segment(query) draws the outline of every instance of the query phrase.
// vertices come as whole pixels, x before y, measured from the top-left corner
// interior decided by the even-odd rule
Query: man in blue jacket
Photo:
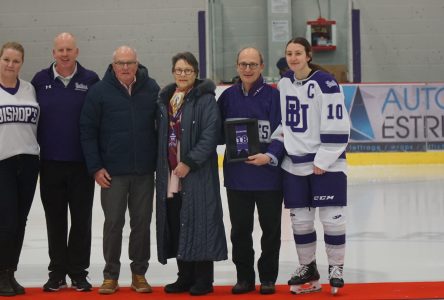
[[[154,176],[157,154],[157,139],[155,123],[159,86],[148,74],[148,69],[139,64],[135,50],[127,46],[121,46],[114,51],[112,64],[110,64],[102,80],[93,87],[88,93],[80,119],[81,141],[89,172],[94,175],[95,180],[101,187],[101,202],[105,218],[103,233],[103,251],[106,265],[103,272],[104,280],[98,292],[102,294],[111,294],[117,290],[120,271],[120,259],[122,239],[122,231],[125,221],[125,213],[128,206],[131,231],[129,242],[129,257],[131,261],[132,281],[131,288],[137,292],[151,292],[151,288],[145,278],[150,256],[150,232],[154,187]]]
[[[72,286],[79,291],[91,291],[91,284],[85,279],[88,273],[86,269],[90,266],[92,209],[94,193],[94,180],[88,173],[81,148],[79,124],[80,113],[88,90],[92,85],[99,81],[99,77],[95,72],[85,69],[76,61],[79,51],[76,45],[76,38],[71,33],[60,33],[54,38],[53,56],[55,60],[49,67],[38,72],[32,80],[36,93],[41,112],[38,127],[38,140],[41,149],[40,156],[41,160],[40,173],[40,192],[46,218],[50,262],[49,267],[49,280],[43,286],[44,291],[57,291],[61,288],[66,287],[66,274],[71,278]],[[71,218],[71,226],[68,235],[68,206]]]

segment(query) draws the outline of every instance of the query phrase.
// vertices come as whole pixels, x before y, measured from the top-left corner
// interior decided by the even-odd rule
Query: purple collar
[[[253,84],[248,93],[248,96],[256,96],[262,89],[266,83],[262,76],[262,74]],[[241,91],[243,95],[245,95],[242,84],[241,80],[239,83],[239,88]]]
[[[20,84],[20,80],[18,79],[17,78],[17,82],[15,87],[11,88],[4,87],[1,83],[0,85],[0,89],[1,88],[4,90],[8,93],[12,95],[15,95],[18,91]]]

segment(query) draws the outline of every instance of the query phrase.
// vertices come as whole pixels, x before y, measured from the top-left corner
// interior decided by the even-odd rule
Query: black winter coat
[[[112,69],[112,65],[109,65],[104,77],[101,81],[92,86],[87,95],[82,111],[80,121],[81,142],[88,170],[92,174],[102,168],[106,169],[111,175],[148,174],[155,171],[157,154],[157,138],[156,126],[157,102],[159,87],[155,81],[148,76],[148,70],[140,64],[136,75],[136,79],[131,96],[117,79]]]
[[[180,213],[180,221],[181,225],[177,258],[186,261],[218,261],[227,259],[227,246],[222,216],[223,218],[220,190],[217,155],[216,149],[220,133],[221,121],[219,110],[214,96],[215,86],[211,80],[196,80],[195,87],[186,95],[181,119],[180,160],[191,168],[187,176],[181,180],[182,188],[182,205]],[[171,235],[168,227],[166,209],[168,176],[170,171],[167,158],[168,128],[168,103],[176,88],[176,84],[170,84],[160,92],[158,104],[159,105],[158,126],[159,141],[156,180],[156,217],[157,249],[159,263],[166,264],[168,258],[176,257],[171,248]]]

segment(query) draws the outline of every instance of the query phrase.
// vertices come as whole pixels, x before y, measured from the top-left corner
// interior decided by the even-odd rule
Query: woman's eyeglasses
[[[176,75],[182,75],[183,72],[185,75],[189,75],[195,72],[194,71],[193,69],[183,69],[177,68],[173,70]]]

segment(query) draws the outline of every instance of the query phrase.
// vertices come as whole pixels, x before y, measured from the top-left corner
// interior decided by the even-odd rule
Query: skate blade
[[[331,287],[331,293],[332,295],[336,295],[339,291],[340,288],[338,287]]]
[[[314,281],[305,284],[299,285],[291,285],[290,288],[290,292],[294,294],[304,294],[316,292],[320,292],[322,288],[318,281]]]

